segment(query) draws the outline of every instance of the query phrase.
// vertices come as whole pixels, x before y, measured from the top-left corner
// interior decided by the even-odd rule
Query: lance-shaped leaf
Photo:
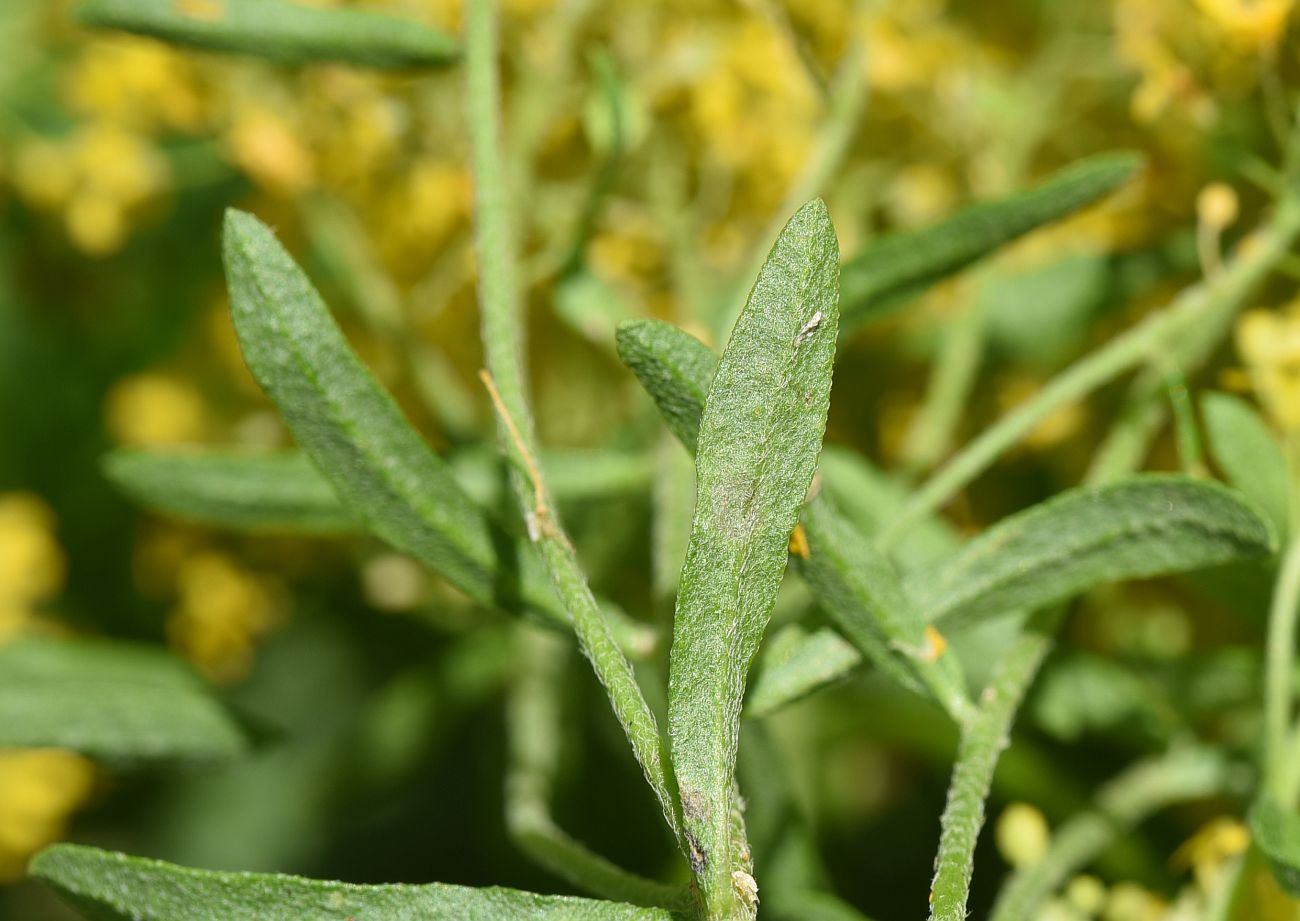
[[[761,641],[787,561],[787,546],[816,467],[827,412],[838,323],[838,245],[825,204],[816,200],[801,208],[788,222],[769,254],[723,355],[707,399],[699,431],[696,510],[677,602],[670,665],[669,710],[670,739],[690,860],[709,917],[747,917],[753,904],[736,874],[749,873],[748,849],[739,835],[733,777],[740,712],[749,665]]]
[[[863,655],[836,631],[824,627],[808,633],[796,625],[791,625],[774,637],[764,648],[759,668],[746,700],[745,713],[749,718],[762,718],[848,674],[863,662]]]
[[[1210,450],[1214,460],[1226,476],[1229,483],[1240,491],[1266,514],[1281,536],[1288,530],[1289,491],[1286,461],[1279,442],[1257,411],[1241,398],[1222,393],[1209,393],[1202,398],[1201,405]]]
[[[35,858],[29,871],[92,921],[333,921],[379,919],[433,921],[673,921],[669,911],[579,898],[540,895],[502,888],[479,889],[448,884],[402,885],[355,885],[306,879],[283,875],[203,871],[66,843],[47,849]]]
[[[289,532],[321,535],[344,534],[358,530],[358,519],[346,510],[330,484],[303,454],[292,452],[262,453],[171,452],[165,453],[137,450],[118,450],[106,457],[103,468],[108,478],[134,500],[151,510],[195,522],[239,530]]]
[[[842,310],[847,331],[1025,234],[1094,203],[1128,180],[1142,163],[1138,156],[1126,153],[1112,153],[1089,158],[1065,168],[1037,186],[999,200],[974,205],[931,227],[888,235],[870,244],[844,264],[842,275]]]
[[[1300,813],[1286,809],[1270,796],[1264,795],[1256,802],[1250,813],[1250,826],[1256,844],[1266,857],[1279,883],[1290,895],[1300,898]]]
[[[433,452],[353,352],[316,290],[267,227],[250,215],[231,210],[226,217],[224,251],[235,328],[249,369],[278,407],[301,449],[327,478],[348,510],[380,537],[429,566],[477,601],[535,613],[555,623],[570,623],[531,544],[506,535],[464,491],[441,458]],[[623,646],[645,653],[646,637],[624,616],[612,618]]]
[[[965,694],[955,657],[939,657],[935,638],[926,634],[926,625],[903,592],[892,563],[878,553],[864,536],[837,511],[824,488],[808,503],[803,520],[811,556],[798,564],[820,605],[855,647],[908,688],[929,689],[951,714],[961,712]],[[674,326],[653,319],[623,323],[618,330],[618,353],[638,378],[683,444],[694,453],[700,416],[719,361],[700,341]],[[855,665],[860,657],[845,657],[839,649],[829,656],[825,638],[813,635],[814,646],[790,655],[790,663],[770,673],[756,713],[765,708],[775,709],[782,700],[774,688],[781,687],[796,695],[812,689],[808,682],[832,665]]]
[[[455,60],[459,51],[453,38],[418,21],[358,10],[322,8],[283,0],[86,0],[77,7],[77,16],[86,25],[118,29],[206,50],[251,55],[286,64],[300,64],[326,61],[348,63],[376,68],[421,68],[443,66]]]
[[[179,660],[156,649],[109,641],[25,639],[0,648],[0,747],[56,747],[70,749],[98,759],[116,762],[159,760],[210,761],[240,756],[251,745],[244,731],[195,674]]]
[[[1242,560],[1263,558],[1273,552],[1274,538],[1267,524],[1231,490],[1214,483],[1181,476],[1159,474],[1140,476],[1106,486],[1077,488],[1003,520],[967,544],[954,558],[934,571],[916,574],[907,584],[925,618],[950,627],[1012,611],[1038,609],[1066,599],[1093,586],[1109,582],[1181,572]]]

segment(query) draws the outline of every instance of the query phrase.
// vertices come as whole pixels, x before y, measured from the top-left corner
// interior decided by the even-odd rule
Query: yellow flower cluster
[[[1268,414],[1280,431],[1290,434],[1300,428],[1300,300],[1295,300],[1278,310],[1255,309],[1243,314],[1236,327],[1237,350],[1245,364],[1251,384]]]
[[[68,816],[89,796],[94,772],[89,762],[74,753],[57,750],[22,750],[0,749],[0,884],[20,879],[31,854],[60,837]],[[62,588],[65,565],[63,555],[54,536],[54,514],[41,499],[29,493],[0,493],[0,643],[9,640],[36,624],[38,606],[51,600]]]

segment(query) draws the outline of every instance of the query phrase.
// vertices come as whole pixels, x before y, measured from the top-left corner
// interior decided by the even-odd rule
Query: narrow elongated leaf
[[[844,264],[842,276],[842,308],[846,330],[853,328],[1021,236],[1094,203],[1128,180],[1142,163],[1138,156],[1126,153],[1112,153],[1089,158],[1065,168],[1037,186],[996,201],[977,204],[934,226],[889,235],[871,243]]]
[[[691,865],[710,915],[721,917],[752,910],[732,874],[749,872],[748,849],[735,826],[738,812],[733,779],[740,712],[749,665],[761,641],[787,561],[787,544],[814,473],[825,424],[838,324],[838,245],[825,204],[817,200],[801,208],[786,225],[763,267],[720,362],[707,399],[699,431],[696,511],[677,602],[670,666],[669,709],[670,738]]]
[[[654,402],[672,431],[692,455],[696,454],[698,432],[707,394],[719,363],[715,353],[694,337],[679,328],[658,320],[635,320],[620,324],[616,331],[617,348],[621,359],[634,373]]]
[[[1259,414],[1245,400],[1223,393],[1210,393],[1202,396],[1201,405],[1211,454],[1231,485],[1239,490],[1266,514],[1280,536],[1288,531],[1289,488],[1286,461],[1279,443]]]
[[[106,641],[27,639],[0,647],[0,747],[61,747],[109,761],[172,760],[219,760],[242,755],[250,746],[245,733],[196,676],[180,661],[156,649]]]
[[[1256,802],[1250,813],[1250,825],[1256,844],[1267,858],[1276,878],[1285,890],[1293,896],[1300,898],[1300,813],[1286,809],[1269,796],[1265,795]]]
[[[908,580],[909,591],[928,620],[951,627],[1015,610],[1043,608],[1101,583],[1181,572],[1240,560],[1265,557],[1273,551],[1274,538],[1267,524],[1230,490],[1213,483],[1180,476],[1159,474],[1140,476],[1106,486],[1077,488],[1001,521],[974,540],[946,564]]]
[[[29,872],[94,921],[333,921],[379,919],[422,921],[672,921],[669,911],[578,898],[540,895],[501,888],[480,889],[446,884],[404,885],[357,885],[311,880],[284,875],[203,871],[66,843],[47,849],[35,858]]]
[[[122,449],[111,454],[103,461],[105,474],[132,499],[152,510],[199,523],[241,530],[291,532],[325,535],[349,533],[358,529],[357,518],[346,510],[330,484],[304,455],[292,451],[272,454],[227,453],[161,453]]]
[[[476,600],[513,609],[523,606],[561,623],[569,622],[531,545],[505,535],[465,493],[448,468],[417,433],[350,348],[317,292],[268,228],[250,215],[230,210],[225,223],[225,256],[235,327],[248,364],[258,382],[275,401],[301,448],[332,484],[346,507],[376,534],[435,570]]]
[[[77,16],[86,25],[113,28],[207,50],[252,55],[291,65],[324,61],[349,63],[377,68],[417,68],[442,66],[454,61],[459,51],[453,38],[418,21],[351,9],[329,9],[281,0],[86,0],[77,7]]]
[[[824,627],[807,634],[799,627],[791,627],[773,639],[763,651],[759,668],[746,700],[745,713],[750,718],[761,718],[846,675],[863,662],[863,655],[837,631]]]
[[[955,658],[940,662],[926,636],[925,624],[902,590],[893,566],[834,508],[824,487],[808,504],[802,517],[812,556],[799,562],[801,574],[812,588],[819,604],[856,648],[910,689],[931,691],[951,713],[960,711],[964,694]],[[682,443],[693,452],[706,393],[717,369],[717,359],[707,347],[680,329],[660,321],[642,320],[622,324],[618,331],[619,354],[632,369]],[[833,663],[851,668],[860,658],[828,653],[825,638],[814,635],[811,647],[792,656],[789,665],[771,673],[768,688],[777,680],[789,690],[783,696],[772,690],[763,691],[766,704],[750,706],[753,715],[812,688],[812,676],[823,672]]]

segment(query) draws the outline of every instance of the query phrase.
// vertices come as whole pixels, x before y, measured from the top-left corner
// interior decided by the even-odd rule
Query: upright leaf
[[[1270,796],[1266,795],[1256,802],[1250,813],[1250,826],[1256,844],[1267,858],[1277,880],[1288,893],[1300,899],[1300,813],[1286,809]]]
[[[110,761],[179,760],[213,761],[239,756],[249,749],[249,741],[242,729],[199,679],[181,661],[156,649],[108,641],[28,639],[0,647],[0,747],[60,747]]]
[[[670,735],[689,859],[710,918],[753,917],[749,854],[736,820],[739,808],[733,781],[740,713],[748,667],[761,641],[787,561],[787,545],[816,466],[828,405],[838,320],[838,246],[825,204],[815,201],[801,208],[786,225],[763,267],[720,362],[707,399],[699,431],[696,512],[678,597],[670,666],[669,711]]]
[[[162,453],[138,450],[118,450],[106,457],[103,467],[107,477],[134,500],[152,510],[199,523],[240,530],[291,532],[325,535],[348,533],[357,529],[357,519],[345,509],[331,485],[303,454],[292,452],[264,453]]]
[[[1174,573],[1270,555],[1275,540],[1267,524],[1231,491],[1217,484],[1175,475],[1141,475],[1110,485],[1076,488],[1003,520],[973,540],[946,564],[908,579],[908,587],[926,619],[951,627],[1016,610],[1042,608],[1102,583]]]
[[[1202,396],[1201,405],[1210,450],[1214,460],[1226,476],[1229,483],[1239,490],[1266,514],[1280,535],[1287,533],[1290,502],[1286,459],[1279,443],[1259,414],[1245,400],[1223,393],[1209,393]]]
[[[699,427],[710,385],[717,370],[718,359],[712,350],[683,330],[659,320],[635,320],[620,324],[616,331],[617,348],[621,359],[634,373],[654,402],[673,433],[693,456],[696,452]]]
[[[352,9],[322,8],[284,0],[85,0],[76,8],[78,18],[87,25],[117,29],[206,50],[252,55],[291,65],[325,61],[349,63],[376,68],[418,68],[442,66],[454,61],[458,53],[456,42],[449,36],[418,21]]]
[[[246,360],[256,379],[277,405],[299,445],[331,483],[348,511],[396,548],[414,556],[480,602],[535,612],[556,623],[569,621],[531,544],[505,535],[465,493],[442,460],[428,446],[350,348],[315,289],[267,227],[248,214],[230,210],[225,221],[225,257],[235,327]],[[633,645],[642,644],[624,618],[619,621],[621,637]]]
[[[448,884],[402,885],[360,885],[310,880],[285,875],[202,871],[76,845],[57,845],[39,854],[30,866],[31,875],[49,886],[92,921],[342,921],[346,919],[407,919],[423,921],[672,921],[674,916],[665,910],[561,896],[545,896],[502,888],[478,889]]]
[[[976,204],[938,224],[922,229],[891,234],[871,243],[843,265],[842,298],[845,329],[850,329],[1031,231],[1062,218],[1097,201],[1129,179],[1141,164],[1140,157],[1127,153],[1110,153],[1086,159],[1063,169],[1039,185],[996,201]]]

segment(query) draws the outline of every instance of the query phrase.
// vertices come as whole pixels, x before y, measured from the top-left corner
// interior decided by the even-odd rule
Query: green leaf
[[[1257,801],[1251,811],[1249,819],[1255,843],[1267,858],[1277,880],[1286,891],[1293,896],[1300,898],[1300,813],[1285,809],[1270,796],[1264,795]]]
[[[156,649],[109,641],[25,639],[0,647],[0,747],[56,747],[74,750],[95,758],[112,761],[174,760],[213,761],[244,755],[250,744],[244,732],[196,675],[179,660]]]
[[[569,623],[530,544],[506,536],[462,490],[447,466],[422,439],[352,351],[317,292],[268,228],[250,215],[231,210],[226,217],[225,256],[235,327],[247,362],[256,379],[276,403],[299,445],[331,483],[346,507],[380,537],[429,566],[478,601],[513,609],[522,605],[556,622]]]
[[[345,534],[357,530],[357,519],[344,508],[331,485],[304,456],[296,452],[260,453],[173,452],[165,453],[140,450],[118,450],[105,457],[103,468],[107,477],[133,500],[156,512],[204,524],[239,530],[291,532],[321,535]]]
[[[1274,538],[1266,523],[1232,491],[1214,483],[1175,475],[1142,475],[1106,486],[1075,488],[1000,522],[970,542],[947,564],[908,579],[908,587],[927,620],[950,627],[1013,611],[1040,609],[1103,583],[1175,573],[1247,559],[1266,557],[1274,551]]]
[[[76,14],[85,25],[118,29],[200,49],[257,56],[288,65],[332,61],[377,68],[416,68],[444,66],[454,61],[458,54],[457,42],[448,35],[414,20],[352,9],[328,9],[280,0],[85,0],[77,7]]]
[[[823,490],[806,505],[803,521],[811,551],[810,559],[800,561],[800,570],[822,608],[860,651],[910,689],[931,691],[952,714],[962,711],[964,695],[955,657],[938,663],[926,660],[925,625],[902,591],[895,568],[835,508]],[[620,325],[617,336],[620,356],[642,383],[679,439],[694,454],[696,434],[707,391],[717,369],[717,359],[707,347],[682,330],[657,320],[639,320]],[[800,652],[791,664],[770,676],[791,685],[781,693],[764,691],[763,707],[773,709],[815,686],[807,683],[820,672],[826,681],[832,676],[824,672],[832,662],[851,666],[860,660],[839,654],[827,655],[826,641],[817,637],[818,646]],[[761,711],[751,703],[751,716]],[[923,531],[920,540],[929,539],[929,531]]]
[[[677,602],[670,666],[669,728],[690,861],[710,917],[745,917],[751,914],[734,884],[733,873],[749,872],[748,850],[736,829],[734,775],[738,726],[747,673],[771,613],[788,558],[787,544],[814,473],[826,420],[838,323],[838,243],[824,202],[813,201],[795,213],[772,248],[721,359],[707,399],[699,430],[696,511]]]
[[[286,875],[203,871],[66,843],[47,849],[36,857],[29,871],[93,921],[332,921],[381,919],[421,921],[672,921],[669,911],[571,897],[539,895],[501,888],[478,889],[448,884],[402,885],[359,885],[303,879]]]
[[[621,359],[634,373],[657,407],[674,434],[693,456],[696,452],[698,432],[709,388],[718,367],[718,357],[697,339],[677,327],[659,320],[635,320],[621,323],[616,330],[617,347]]]
[[[1131,153],[1107,153],[1072,164],[1037,186],[996,201],[977,204],[936,225],[917,230],[891,234],[869,244],[843,266],[841,294],[845,329],[852,329],[1021,236],[1094,203],[1128,180],[1141,165],[1141,158]]]
[[[771,714],[806,695],[848,674],[864,661],[862,654],[836,631],[824,627],[808,633],[795,624],[779,632],[765,647],[756,676],[746,700],[745,715],[751,718],[760,718]]]
[[[1240,491],[1267,515],[1280,536],[1288,532],[1289,493],[1287,464],[1280,444],[1258,412],[1243,399],[1223,393],[1207,393],[1200,400],[1209,447],[1215,462],[1226,476],[1229,483]]]

